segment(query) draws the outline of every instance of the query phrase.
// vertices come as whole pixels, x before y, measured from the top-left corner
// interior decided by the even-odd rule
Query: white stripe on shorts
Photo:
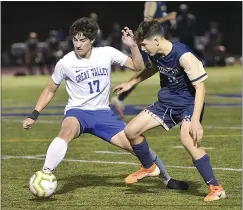
[[[162,128],[163,126],[165,130],[168,131],[169,131],[169,127],[165,124],[163,120],[155,114],[149,110],[145,109],[144,111],[147,113],[161,124]]]

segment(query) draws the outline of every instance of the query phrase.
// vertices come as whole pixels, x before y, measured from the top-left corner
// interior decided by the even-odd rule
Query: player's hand
[[[168,18],[171,20],[175,20],[177,15],[177,12],[171,12],[169,13],[168,14]]]
[[[23,122],[23,128],[28,130],[32,128],[31,127],[35,122],[36,121],[30,118],[26,118]]]
[[[191,121],[190,129],[190,133],[194,141],[194,146],[196,146],[201,140],[203,136],[203,129],[201,124],[199,120],[197,119],[192,118]]]
[[[176,29],[177,28],[177,24],[176,20],[170,20],[170,28],[172,29]]]
[[[113,89],[113,94],[115,91],[118,95],[126,91],[127,91],[132,88],[132,84],[131,86],[130,82],[125,82],[127,83],[123,83],[118,85],[114,88]]]
[[[122,31],[122,40],[125,45],[129,47],[137,46],[137,45],[133,37],[134,37],[134,35],[132,31],[132,29],[131,31],[128,27],[124,27],[124,29]]]

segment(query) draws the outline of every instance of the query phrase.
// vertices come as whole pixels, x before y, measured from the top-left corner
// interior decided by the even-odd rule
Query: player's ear
[[[159,38],[157,37],[155,37],[154,40],[156,44],[156,46],[159,46]]]

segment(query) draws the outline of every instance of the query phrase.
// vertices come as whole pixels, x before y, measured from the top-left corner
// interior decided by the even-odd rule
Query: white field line
[[[132,153],[124,152],[120,152],[106,151],[95,151],[95,153],[106,154],[115,154],[128,155]]]
[[[47,155],[45,154],[40,154],[36,155],[33,156],[37,157],[45,157]]]
[[[51,124],[60,124],[61,122],[61,120],[37,120],[38,123]],[[3,118],[2,116],[2,121],[10,122],[17,123],[22,123],[24,119],[23,117],[23,120],[19,120],[15,119]]]
[[[225,129],[238,130],[242,130],[242,126],[233,126],[229,127],[225,126],[212,126],[208,125],[210,126],[203,126],[203,128],[210,129]],[[58,120],[37,120],[37,123],[52,124],[60,124],[62,120],[62,119]],[[23,120],[11,119],[4,117],[2,117],[2,121],[17,123],[23,123],[21,122],[25,119],[23,117]],[[175,126],[178,127],[180,126]]]
[[[242,130],[242,126],[238,126],[240,127],[236,126],[229,127],[225,126],[227,127],[221,126],[203,126],[203,128],[212,129],[225,129],[238,130]]]
[[[95,153],[102,154],[106,154],[121,155],[130,155],[131,153],[126,152],[122,152],[108,151],[95,151]],[[173,148],[178,149],[184,149],[184,147],[180,145],[176,146],[171,147]],[[214,148],[212,147],[202,147],[207,150],[211,150]]]
[[[88,163],[108,164],[114,164],[119,165],[117,164],[124,165],[141,165],[141,164],[129,162],[123,162],[109,161],[91,160],[86,160],[68,159],[64,159],[63,161],[71,162]],[[34,156],[12,156],[4,155],[0,158],[3,160],[10,159],[27,159],[40,160],[44,160],[45,158]],[[233,168],[213,168],[214,170],[231,171],[243,172],[241,168],[237,169]],[[196,169],[195,167],[185,166],[169,166],[168,164],[167,168],[171,168],[188,169]]]
[[[176,146],[171,147],[173,148],[180,149],[184,149],[184,147],[180,145]],[[212,150],[214,148],[212,147],[201,147],[203,148],[207,150],[207,149]]]

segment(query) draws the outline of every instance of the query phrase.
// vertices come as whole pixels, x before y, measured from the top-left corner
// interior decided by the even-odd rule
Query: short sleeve
[[[188,77],[194,86],[195,85],[205,80],[208,76],[203,66],[201,61],[198,60],[192,53],[188,52],[181,56],[179,60],[180,64],[184,69]]]
[[[111,60],[111,64],[116,64],[122,66],[123,66],[126,61],[128,57],[128,56],[116,49],[112,47],[105,47],[109,56],[110,56]]]
[[[64,66],[61,62],[60,60],[56,65],[53,73],[51,78],[52,78],[55,84],[60,85],[63,79],[64,80],[66,77],[66,72]]]

